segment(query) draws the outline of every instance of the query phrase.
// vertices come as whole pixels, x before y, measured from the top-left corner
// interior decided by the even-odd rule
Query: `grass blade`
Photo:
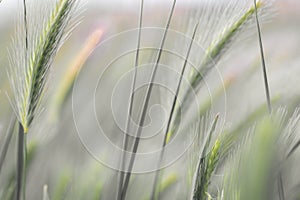
[[[171,136],[175,130],[176,132],[177,128],[176,124],[179,124],[180,118],[178,111],[180,110],[185,111],[185,109],[182,109],[184,106],[189,105],[189,100],[190,96],[188,95],[192,94],[192,90],[198,90],[199,86],[203,81],[204,77],[210,72],[213,67],[218,61],[224,51],[231,43],[231,42],[239,32],[242,28],[243,29],[245,24],[251,20],[255,13],[255,7],[253,6],[230,26],[225,29],[223,35],[222,33],[219,37],[212,41],[218,41],[212,43],[208,49],[204,58],[200,65],[200,71],[194,70],[195,76],[194,74],[191,80],[191,87],[184,94],[182,102],[187,102],[178,107],[175,117],[172,129],[170,133]],[[263,2],[256,2],[256,8],[263,8]]]
[[[272,112],[272,107],[270,97],[270,92],[268,80],[266,65],[265,60],[263,44],[262,39],[261,30],[258,16],[257,7],[257,0],[254,0],[255,14],[257,28],[259,43],[260,52],[262,65],[263,74],[265,89],[267,103],[269,114],[273,113]],[[280,171],[277,178],[278,188],[279,199],[282,200],[284,200],[285,199],[284,194],[284,188],[283,184],[282,175],[281,171]]]
[[[141,31],[143,18],[144,0],[142,0],[141,3],[140,8],[139,25],[138,34],[137,49],[135,57],[134,70],[134,75],[131,88],[130,97],[130,104],[128,109],[128,113],[124,140],[123,141],[123,145],[122,150],[123,148],[123,153],[121,157],[121,169],[118,187],[118,199],[121,199],[122,193],[122,189],[124,181],[125,172],[124,171],[125,168],[126,152],[128,148],[129,137],[128,133],[130,129],[130,122],[132,114],[133,105],[134,99],[134,91],[136,83],[137,69],[139,61],[139,55],[141,39]]]
[[[211,152],[207,155],[208,148],[211,142],[212,136],[215,131],[219,117],[219,115],[217,115],[214,120],[210,129],[207,140],[206,141],[198,162],[196,170],[194,177],[192,189],[193,189],[192,196],[193,194],[192,199],[195,200],[201,200],[206,199],[205,194],[209,184],[209,180],[211,176],[211,175],[215,168],[218,160],[219,159],[220,149],[220,144],[221,146],[220,140],[217,140],[214,145]]]
[[[196,34],[198,28],[198,24],[196,24],[194,29],[193,32],[193,33],[186,57],[185,56],[185,61],[181,71],[180,77],[178,82],[174,98],[173,100],[171,109],[167,124],[166,132],[165,132],[162,146],[162,150],[160,154],[158,165],[158,167],[160,167],[164,152],[164,147],[166,146],[169,132],[171,124],[173,117],[174,112],[177,101],[177,97],[179,94],[180,89],[181,87],[183,76],[185,72],[188,61],[188,60],[193,44]],[[157,187],[156,187],[158,180],[160,170],[157,170],[155,173],[154,183],[153,183],[151,195],[151,200],[155,200],[156,190]]]
[[[67,69],[62,78],[59,84],[56,92],[51,102],[50,117],[51,122],[58,120],[58,116],[60,113],[59,111],[61,110],[63,105],[67,99],[69,94],[71,93],[71,89],[74,83],[76,76],[80,71],[84,65],[88,58],[94,50],[101,39],[104,32],[100,29],[92,33],[87,40],[81,50],[78,54],[74,59],[74,60],[71,64]]]
[[[177,183],[178,179],[177,175],[174,173],[171,174],[163,180],[161,182],[159,185],[156,185],[158,191],[157,192],[159,197],[163,196],[168,190],[169,189]],[[146,197],[144,198],[142,199],[144,200],[150,200],[150,197]]]
[[[22,198],[25,200],[25,178],[26,148],[26,143],[25,145],[26,139],[26,135],[25,134],[23,124],[19,123],[18,143],[17,156],[17,173],[16,177],[17,181],[16,190],[16,200],[20,200]],[[25,63],[27,63],[28,59],[28,32],[27,15],[26,0],[23,0],[23,16],[25,32],[25,53],[24,51],[25,59]]]
[[[26,143],[26,136],[22,125],[20,123],[19,126],[18,140],[17,157],[17,169],[16,178],[17,182],[16,189],[16,200],[21,200],[22,197],[25,200],[25,189],[24,185],[25,183],[25,172],[26,154],[26,146],[25,141]]]
[[[267,101],[267,104],[269,112],[270,114],[272,111],[272,109],[270,97],[270,93],[268,79],[266,67],[264,53],[263,45],[262,40],[260,24],[259,22],[257,8],[257,0],[254,0],[254,4],[255,12],[256,22],[258,33],[259,43],[261,58],[263,72],[264,80],[265,89]]]
[[[68,24],[77,1],[71,0],[58,0],[55,7],[51,12],[50,17],[43,22],[42,31],[33,31],[30,36],[25,36],[32,39],[34,41],[25,41],[25,54],[19,52],[18,46],[15,46],[11,60],[11,73],[13,78],[11,78],[11,84],[14,91],[15,99],[15,110],[18,114],[18,119],[23,126],[24,132],[27,133],[35,115],[36,110],[39,104],[45,84],[49,69],[52,64],[55,55],[62,42],[65,31]],[[23,40],[19,41],[17,39],[17,45],[19,42],[22,48],[24,45]],[[25,34],[27,34],[27,26],[25,26]],[[23,20],[27,22],[26,16]],[[26,49],[31,49],[28,53]]]
[[[300,140],[297,141],[297,142],[292,148],[287,155],[287,159],[288,158],[299,148],[300,144]]]
[[[23,0],[23,9],[24,17],[23,15],[24,19],[25,35],[25,59],[27,63],[28,48],[28,28],[27,17],[27,13],[26,0]]]
[[[174,0],[170,14],[168,18],[168,22],[167,22],[162,40],[160,47],[155,65],[153,71],[152,71],[150,80],[149,85],[147,89],[142,108],[142,111],[140,116],[139,125],[133,147],[132,154],[130,160],[128,169],[128,173],[127,173],[122,191],[121,199],[125,199],[132,170],[135,158],[135,155],[137,151],[140,139],[141,132],[143,127],[146,115],[149,102],[153,86],[153,83],[156,73],[161,57],[164,45],[167,35],[171,21],[175,9],[176,1],[177,0]]]
[[[63,174],[62,174],[59,180],[53,193],[53,195],[52,199],[54,200],[58,200],[65,199],[68,192],[70,188],[71,181],[72,178],[70,173],[68,172]]]
[[[4,163],[4,161],[6,157],[7,153],[11,140],[13,133],[16,120],[15,116],[14,115],[11,119],[7,130],[4,144],[1,150],[0,161],[0,175],[1,173],[2,167]]]
[[[278,182],[278,190],[279,198],[280,200],[284,200],[285,198],[285,192],[283,184],[282,174],[283,173],[279,172],[278,177],[277,184]]]

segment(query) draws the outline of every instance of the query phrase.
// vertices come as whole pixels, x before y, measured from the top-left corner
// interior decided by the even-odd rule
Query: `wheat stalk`
[[[213,121],[210,130],[209,128],[208,136],[206,140],[201,154],[200,155],[194,175],[192,189],[193,190],[191,199],[198,200],[206,199],[205,198],[205,194],[207,191],[208,186],[211,175],[215,168],[220,156],[220,148],[221,144],[220,140],[217,139],[214,144],[212,150],[208,153],[208,149],[211,143],[212,137],[216,130],[218,119],[219,121],[219,115],[216,115],[215,119]]]
[[[263,73],[265,88],[267,104],[269,112],[270,114],[272,111],[272,109],[270,97],[270,91],[269,86],[267,73],[265,61],[264,54],[263,45],[262,41],[261,30],[259,21],[257,8],[259,5],[258,3],[257,5],[257,0],[254,0],[254,6],[256,22],[258,33],[259,43],[261,58]]]
[[[10,143],[13,135],[16,119],[15,116],[12,116],[8,127],[6,132],[6,136],[4,140],[5,141],[4,144],[1,149],[0,160],[0,175],[2,170],[2,169],[4,162],[4,161],[6,157],[9,146]]]
[[[123,146],[122,148],[123,152],[121,156],[121,169],[118,187],[117,195],[118,199],[122,199],[122,189],[124,182],[124,178],[125,174],[124,172],[125,168],[126,152],[128,148],[129,137],[128,133],[130,129],[130,121],[132,116],[133,104],[135,95],[134,94],[135,84],[136,86],[137,69],[139,61],[140,46],[141,40],[141,31],[143,19],[144,0],[142,0],[141,3],[140,7],[139,26],[138,32],[137,49],[135,57],[134,70],[134,76],[132,81],[130,97],[130,102],[128,110],[128,114],[127,119],[125,131],[125,136],[123,140]]]
[[[58,0],[48,19],[46,20],[42,26],[42,31],[39,33],[34,33],[26,38],[34,38],[34,41],[29,41],[29,48],[30,52],[20,53],[17,45],[15,45],[10,59],[11,61],[11,66],[10,79],[14,94],[14,109],[23,128],[25,133],[27,133],[36,113],[36,110],[40,102],[48,74],[55,55],[61,44],[62,44],[67,25],[68,25],[74,10],[75,5],[77,1],[71,0]],[[22,41],[16,41],[15,44],[19,44],[22,48]],[[16,40],[20,40],[21,36]]]
[[[239,32],[245,28],[249,21],[254,17],[255,11],[255,7],[251,6],[241,17],[232,24],[228,26],[226,26],[222,34],[217,36],[206,50],[206,53],[200,65],[200,69],[199,71],[192,69],[190,81],[191,87],[186,90],[183,96],[182,101],[182,105],[178,105],[172,124],[172,128],[170,130],[168,134],[168,138],[171,138],[174,133],[178,128],[180,120],[180,112],[183,116],[186,109],[182,109],[186,106],[190,104],[190,95],[193,94],[193,90],[198,91],[199,85],[203,82],[203,78],[207,75],[216,64],[225,51],[232,43],[232,42]],[[260,1],[256,3],[257,8],[260,9],[266,4]]]
[[[198,28],[198,23],[197,23],[194,28],[193,33],[185,59],[180,75],[173,100],[167,124],[167,127],[164,135],[162,147],[162,151],[160,153],[158,165],[157,169],[160,167],[161,163],[164,153],[164,149],[167,143],[168,139],[168,134],[170,129],[171,123],[175,109],[175,107],[181,86],[184,74],[185,73],[188,61],[192,48],[196,35]],[[154,182],[152,187],[151,200],[153,200],[155,199],[156,191],[156,186],[158,181],[159,171],[161,170],[157,170],[155,173]]]
[[[174,0],[172,6],[164,32],[164,34],[161,42],[160,47],[153,70],[151,73],[151,75],[148,88],[147,87],[146,95],[143,102],[142,109],[139,120],[139,126],[137,130],[136,137],[135,139],[131,157],[130,156],[130,160],[128,168],[128,172],[125,178],[125,180],[124,185],[122,190],[121,199],[124,199],[126,196],[126,194],[128,187],[129,182],[135,159],[135,157],[139,144],[141,132],[144,124],[145,118],[148,108],[149,101],[151,96],[151,94],[153,87],[153,82],[156,75],[157,70],[159,63],[160,62],[163,49],[167,35],[172,18],[175,9],[176,1],[177,0]]]
[[[26,1],[23,0],[24,8],[23,22],[25,33],[25,45],[23,42],[22,31],[18,32],[19,36],[15,42],[15,45],[11,55],[15,55],[10,57],[11,64],[10,79],[14,94],[14,110],[16,113],[19,123],[18,143],[17,176],[16,199],[18,200],[22,198],[25,200],[25,179],[26,151],[26,135],[33,120],[40,102],[47,77],[55,55],[63,41],[63,37],[75,7],[77,0],[61,0],[57,1],[55,7],[51,12],[49,18],[43,23],[41,32],[35,32],[36,27],[30,27],[35,29],[30,33],[28,23]],[[23,30],[20,26],[18,30]],[[24,50],[20,52],[20,47]],[[29,41],[29,39],[33,39],[33,41]]]

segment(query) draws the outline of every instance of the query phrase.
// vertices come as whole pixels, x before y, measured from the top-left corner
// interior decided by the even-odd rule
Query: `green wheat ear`
[[[15,42],[11,55],[11,59],[10,79],[14,94],[14,109],[18,117],[18,119],[26,134],[33,120],[42,95],[48,73],[54,57],[63,41],[66,33],[66,28],[69,23],[78,2],[77,0],[57,0],[55,7],[51,12],[48,19],[45,19],[42,26],[41,31],[35,31],[36,27],[34,27],[29,24],[28,29],[33,28],[29,32],[28,38],[29,48],[22,52],[22,48],[24,48],[24,40],[22,34],[18,32],[19,36]],[[22,32],[22,28],[18,29]]]
[[[215,61],[216,62],[221,55],[224,50],[227,46],[232,40],[243,26],[245,24],[250,20],[251,20],[255,13],[255,6],[252,6],[247,12],[242,15],[240,19],[236,21],[233,25],[224,30],[224,33],[217,38],[212,43],[208,48],[206,51],[206,54],[201,64],[202,69],[201,73],[197,73],[195,74],[191,84],[193,88],[197,87],[197,86],[202,79],[204,73],[205,75]],[[256,8],[259,9],[264,5],[261,1],[257,1],[256,4]]]
[[[208,196],[207,190],[210,183],[210,179],[212,175],[212,174],[216,167],[220,157],[221,151],[221,141],[217,138],[210,152],[208,152],[208,149],[212,139],[213,134],[216,130],[217,123],[219,119],[219,115],[217,115],[214,120],[208,134],[208,137],[205,143],[200,158],[199,156],[197,167],[194,174],[194,179],[192,188],[193,190],[192,195],[192,199],[195,200],[199,200],[206,199],[207,194]]]
[[[170,139],[177,130],[180,119],[180,110],[184,111],[186,109],[182,109],[186,106],[189,105],[190,101],[191,94],[193,93],[192,90],[197,90],[202,82],[204,78],[215,65],[223,54],[229,48],[233,41],[237,36],[240,31],[246,28],[247,24],[252,20],[255,14],[255,6],[251,6],[245,13],[232,24],[228,26],[223,30],[221,35],[217,36],[206,50],[206,53],[201,63],[200,62],[200,67],[199,71],[192,69],[190,75],[190,79],[191,87],[187,89],[184,93],[183,100],[182,99],[183,105],[178,105],[176,113],[173,121],[171,130],[169,132],[167,137],[169,142]],[[269,5],[261,1],[257,1],[256,6],[257,10],[260,10]]]

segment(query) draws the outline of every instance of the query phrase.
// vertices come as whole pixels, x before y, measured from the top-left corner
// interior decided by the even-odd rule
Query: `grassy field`
[[[200,0],[138,1],[120,2],[61,0],[40,2],[36,0],[17,1],[10,4],[3,0],[0,5],[0,200],[60,200],[64,199],[143,200],[170,199],[217,200],[300,200],[299,150],[300,140],[299,124],[300,114],[298,107],[300,100],[299,74],[300,70],[300,26],[299,2],[295,0],[263,0],[255,2],[250,0],[218,0],[208,1]]]

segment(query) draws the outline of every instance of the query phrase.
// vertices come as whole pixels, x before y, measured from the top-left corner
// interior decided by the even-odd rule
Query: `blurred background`
[[[96,199],[101,193],[102,199],[111,199],[110,194],[115,193],[116,175],[115,170],[105,165],[94,158],[82,143],[78,134],[74,121],[84,124],[80,126],[92,137],[94,129],[90,126],[89,121],[90,114],[84,111],[93,103],[84,101],[85,90],[90,82],[97,81],[98,72],[92,70],[98,69],[102,72],[103,66],[114,54],[134,41],[135,35],[128,41],[115,42],[106,46],[101,46],[101,42],[123,31],[134,29],[138,28],[139,0],[86,0],[83,4],[83,12],[81,22],[59,51],[54,62],[47,86],[48,90],[44,95],[40,113],[34,123],[28,136],[28,146],[32,153],[32,157],[27,174],[27,199],[41,199],[43,186],[47,184],[51,199],[84,199],[77,197],[86,197],[85,199]],[[264,108],[265,96],[261,69],[257,33],[253,28],[244,34],[243,38],[238,40],[222,58],[218,67],[218,71],[212,71],[209,83],[212,82],[212,90],[217,91],[220,86],[222,91],[216,93],[213,101],[214,113],[218,112],[222,114],[225,129],[231,130],[237,127],[248,117],[259,109]],[[272,101],[275,107],[286,107],[291,111],[299,105],[300,99],[299,81],[300,67],[300,2],[296,0],[276,0],[272,17],[267,18],[262,25],[262,35],[269,78]],[[5,132],[13,112],[10,105],[8,96],[12,96],[7,74],[7,70],[9,66],[8,52],[15,29],[18,12],[22,2],[15,0],[3,0],[0,4],[0,136],[0,146],[4,145]],[[83,76],[76,79],[81,85],[79,94],[83,96],[75,102],[81,117],[74,120],[74,107],[72,108],[72,91],[67,96],[57,113],[52,111],[51,103],[68,68],[73,62],[82,49],[87,39],[97,30],[101,30],[103,34],[100,40],[100,44],[87,60],[82,69]],[[189,154],[185,154],[167,168],[166,178],[171,177],[176,174],[173,185],[163,194],[165,199],[181,199],[189,193],[190,186],[185,186],[187,173],[181,171],[188,166]],[[105,124],[105,130],[113,134],[108,137],[118,145],[116,126],[110,121],[112,117],[108,114],[109,105],[105,95],[109,94],[114,82],[122,76],[123,71],[118,69],[111,70],[103,81],[106,84],[99,95],[98,99],[104,99],[96,109],[100,121]],[[172,2],[171,0],[145,0],[143,27],[164,27]],[[170,28],[181,33],[191,35],[190,28],[182,25],[198,4],[198,0],[178,0],[173,21]],[[128,199],[146,199],[150,191],[153,178],[153,172],[135,176],[129,188]],[[16,158],[16,136],[12,140],[0,178],[0,187],[9,189],[8,181],[13,177]],[[153,105],[157,102],[169,106],[162,98],[170,99],[171,94],[153,99]],[[223,90],[219,78],[217,84],[214,78],[216,74],[223,79],[225,86]],[[123,60],[121,65],[131,66],[130,61]],[[153,146],[155,142],[149,142],[145,141],[144,146]],[[147,152],[156,148],[149,147],[141,150]],[[143,55],[145,59],[153,57],[153,51],[151,55]],[[155,94],[161,94],[159,90],[155,90]],[[174,48],[181,48],[180,45]]]

